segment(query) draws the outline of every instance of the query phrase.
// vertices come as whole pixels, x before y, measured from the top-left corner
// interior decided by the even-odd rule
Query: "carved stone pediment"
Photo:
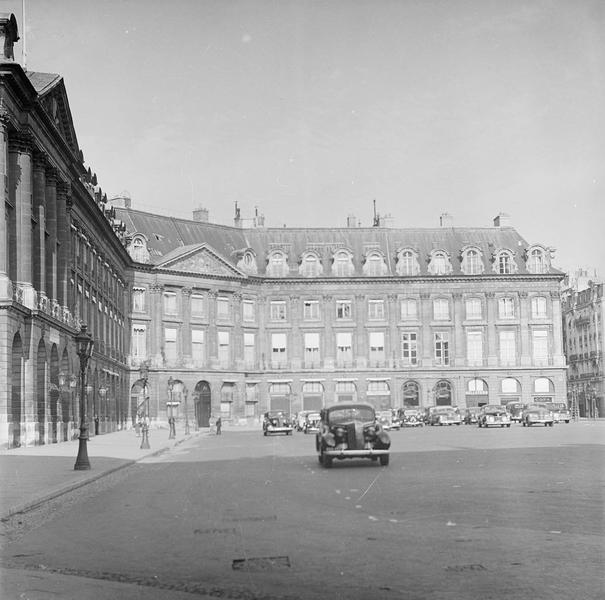
[[[157,268],[168,269],[182,272],[224,276],[229,277],[245,277],[244,273],[240,271],[206,245],[202,244],[192,249],[186,250],[181,254],[176,256],[166,256],[165,259],[156,265]]]

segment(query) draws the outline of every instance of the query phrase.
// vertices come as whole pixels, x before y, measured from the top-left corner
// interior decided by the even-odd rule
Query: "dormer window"
[[[467,275],[478,275],[483,273],[484,267],[480,251],[478,248],[465,248],[462,252],[462,261],[461,268],[463,273]]]
[[[275,251],[269,256],[269,260],[267,268],[267,275],[273,277],[285,277],[288,273],[287,257],[284,252],[279,251]]]
[[[257,274],[258,270],[257,268],[256,257],[254,253],[250,250],[246,250],[238,262],[237,267],[249,274]]]
[[[544,249],[540,248],[534,248],[529,251],[528,255],[527,266],[527,270],[531,273],[535,274],[539,274],[547,272],[549,268],[548,262],[546,256]]]
[[[505,249],[498,249],[493,255],[493,267],[492,269],[495,273],[504,275],[517,273],[517,265],[514,259],[514,254],[511,250]]]
[[[147,244],[145,238],[139,235],[133,238],[131,243],[128,249],[131,257],[134,261],[141,263],[147,263],[149,260],[149,252],[147,248]]]
[[[354,266],[352,262],[352,254],[345,250],[339,250],[334,256],[332,269],[333,275],[340,277],[344,277],[348,276],[353,275],[354,271]]]
[[[418,253],[411,249],[405,249],[398,252],[396,270],[399,275],[406,276],[412,276],[420,274],[420,266],[418,260]]]
[[[367,255],[365,262],[363,266],[363,271],[364,275],[371,276],[378,276],[385,275],[387,271],[387,267],[384,260],[384,256],[378,252],[372,252]]]
[[[305,277],[316,277],[322,274],[323,270],[320,259],[319,259],[318,255],[313,252],[308,252],[303,255],[299,269],[299,274]]]
[[[430,261],[428,269],[430,274],[435,275],[443,275],[450,274],[453,270],[448,253],[441,250],[436,250],[431,253],[429,259]]]

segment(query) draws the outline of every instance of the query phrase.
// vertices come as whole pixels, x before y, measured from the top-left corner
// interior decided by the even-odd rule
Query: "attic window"
[[[157,241],[162,241],[164,238],[165,237],[159,234],[155,233],[154,234],[154,235]]]

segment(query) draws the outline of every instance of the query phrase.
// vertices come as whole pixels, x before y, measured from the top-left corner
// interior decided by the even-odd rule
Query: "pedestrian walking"
[[[221,428],[222,424],[221,417],[218,417],[216,421],[216,433],[217,435],[221,435]]]

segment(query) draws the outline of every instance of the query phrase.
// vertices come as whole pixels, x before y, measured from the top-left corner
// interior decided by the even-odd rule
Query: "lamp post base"
[[[79,448],[77,457],[76,462],[74,466],[74,470],[90,470],[91,466],[89,460],[87,450],[87,444],[88,438],[81,435],[79,438]]]

